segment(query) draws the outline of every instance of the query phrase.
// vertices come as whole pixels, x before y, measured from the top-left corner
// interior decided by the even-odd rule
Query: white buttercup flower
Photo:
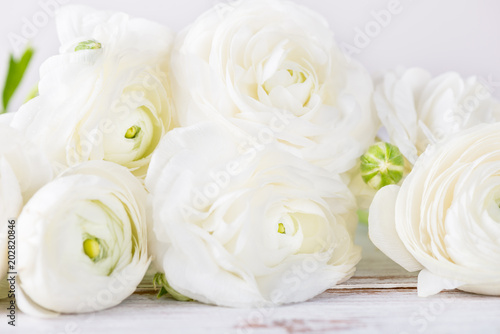
[[[139,18],[131,18],[126,14],[97,11],[83,6],[70,6],[61,8],[56,17],[57,27],[61,45],[60,54],[50,58],[40,68],[39,96],[25,104],[15,116],[12,125],[23,130],[40,145],[53,161],[57,162],[62,168],[90,160],[106,160],[120,164],[130,169],[138,177],[145,177],[151,154],[162,136],[173,127],[170,85],[169,80],[169,60],[173,34],[162,25]]]
[[[52,176],[52,171],[51,166],[48,161],[38,149],[28,140],[17,131],[3,124],[0,124],[0,280],[0,298],[6,297],[5,283],[6,285],[5,275],[9,266],[7,248],[10,239],[12,245],[17,245],[11,241],[17,242],[11,236],[9,239],[8,225],[10,220],[16,220],[23,206],[40,187],[51,180]],[[15,262],[11,264],[15,267]]]
[[[486,86],[476,77],[462,78],[458,73],[450,72],[434,77],[427,71],[417,68],[411,68],[406,70],[400,69],[386,73],[375,89],[374,101],[378,115],[388,133],[391,143],[397,146],[410,163],[414,164],[419,156],[425,149],[429,143],[445,139],[455,133],[481,123],[490,123],[500,120],[500,103],[494,99]]]
[[[354,198],[344,183],[336,176],[270,144],[263,150],[252,148],[240,151],[240,142],[245,140],[245,135],[233,133],[234,128],[221,126],[217,121],[173,130],[163,139],[153,157],[145,184],[151,193],[154,219],[150,240],[157,268],[164,273],[169,288],[184,296],[203,302],[219,305],[240,307],[290,303],[304,301],[349,278],[353,273],[360,258],[360,249],[353,244],[354,232],[357,223]]]
[[[429,72],[419,68],[412,68],[405,70],[400,68],[394,71],[387,72],[376,86],[374,97],[374,102],[378,116],[382,122],[385,131],[381,131],[380,137],[398,148],[405,158],[404,171],[404,177],[410,172],[413,165],[429,144],[439,142],[460,131],[482,123],[491,123],[500,120],[500,103],[494,99],[486,86],[476,76],[465,79],[455,72],[449,72],[433,78]],[[350,187],[358,199],[360,206],[364,209],[368,207],[374,195],[373,189],[363,183],[357,169],[352,174]]]
[[[333,34],[324,18],[311,10],[288,1],[274,0],[248,0],[219,5],[206,13],[178,37],[172,56],[173,83],[180,124],[186,126],[205,120],[229,120],[261,142],[275,140],[286,150],[332,172],[341,173],[353,167],[357,159],[372,142],[379,127],[375,114],[371,109],[372,81],[366,70],[355,61],[347,58],[334,42]]]
[[[146,203],[146,193],[140,181],[125,168],[114,163],[102,161],[91,161],[69,169],[59,177],[39,190],[25,206],[19,218],[18,226],[19,250],[18,279],[17,303],[23,312],[39,316],[48,316],[60,313],[91,312],[115,306],[133,293],[145,274],[150,262],[147,252]]]
[[[369,217],[370,237],[374,244],[397,263],[410,271],[421,270],[418,281],[418,293],[422,296],[432,295],[442,290],[457,288],[466,291],[500,296],[500,123],[486,125],[480,125],[464,131],[435,146],[429,146],[419,159],[401,187],[393,185],[382,188],[376,195],[370,208]]]

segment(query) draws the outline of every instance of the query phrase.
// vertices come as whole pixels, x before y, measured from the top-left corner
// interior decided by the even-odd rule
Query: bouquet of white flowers
[[[117,305],[134,292],[149,268],[161,293],[174,298],[232,307],[259,307],[305,301],[353,276],[362,251],[353,241],[360,210],[368,209],[369,237],[380,250],[409,271],[420,270],[418,293],[423,296],[454,288],[483,294],[500,295],[500,122],[500,104],[476,77],[464,78],[453,72],[434,77],[422,68],[395,69],[374,80],[363,66],[343,53],[335,42],[327,21],[317,13],[286,0],[242,0],[214,7],[177,35],[161,24],[119,13],[99,11],[82,6],[62,6],[56,17],[61,52],[46,60],[41,67],[37,94],[17,111],[0,114],[0,299],[9,289],[5,274],[17,268],[16,303],[24,313],[45,317],[65,313],[93,312]],[[22,256],[12,262],[16,247]]]

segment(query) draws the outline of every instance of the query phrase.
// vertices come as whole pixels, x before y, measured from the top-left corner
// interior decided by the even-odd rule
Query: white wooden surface
[[[358,234],[358,242],[364,246],[364,257],[355,276],[347,282],[327,291],[308,302],[269,309],[233,309],[210,306],[192,302],[180,302],[164,299],[157,300],[154,293],[147,284],[142,285],[135,294],[115,308],[93,314],[63,316],[50,320],[34,318],[18,313],[16,329],[8,328],[5,314],[6,302],[0,300],[0,333],[89,333],[189,333],[240,334],[324,333],[500,333],[500,298],[475,295],[456,291],[443,293],[429,298],[419,298],[416,294],[416,275],[404,271],[373,247],[366,236],[366,227],[361,227]]]

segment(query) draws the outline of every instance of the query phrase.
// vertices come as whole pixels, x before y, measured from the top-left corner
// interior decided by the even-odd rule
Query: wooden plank
[[[5,315],[0,325],[1,333],[146,333],[226,333],[245,334],[256,333],[260,334],[275,333],[344,333],[350,331],[360,333],[500,333],[500,299],[457,292],[444,293],[430,298],[418,298],[414,288],[401,288],[399,289],[358,289],[330,290],[308,302],[268,309],[234,309],[210,306],[192,302],[179,302],[165,299],[157,300],[152,294],[135,294],[117,307],[97,313],[84,315],[68,315],[53,319],[39,319],[26,316],[22,314],[18,315],[18,325],[15,330],[5,331]],[[0,308],[5,309],[6,304],[2,301]]]
[[[337,288],[391,288],[403,288],[416,287],[417,283],[417,273],[410,273],[388,258],[379,250],[373,244],[369,239],[368,234],[368,227],[363,224],[359,224],[356,237],[356,243],[363,247],[363,258],[357,266],[355,275],[348,281],[336,287]]]

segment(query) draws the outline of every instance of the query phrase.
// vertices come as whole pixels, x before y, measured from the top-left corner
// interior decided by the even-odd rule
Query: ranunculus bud
[[[404,158],[397,147],[388,143],[380,142],[370,147],[364,155],[360,158],[361,162],[360,168],[361,172],[361,176],[366,184],[377,190],[387,185],[396,184],[402,179],[404,172]]]

